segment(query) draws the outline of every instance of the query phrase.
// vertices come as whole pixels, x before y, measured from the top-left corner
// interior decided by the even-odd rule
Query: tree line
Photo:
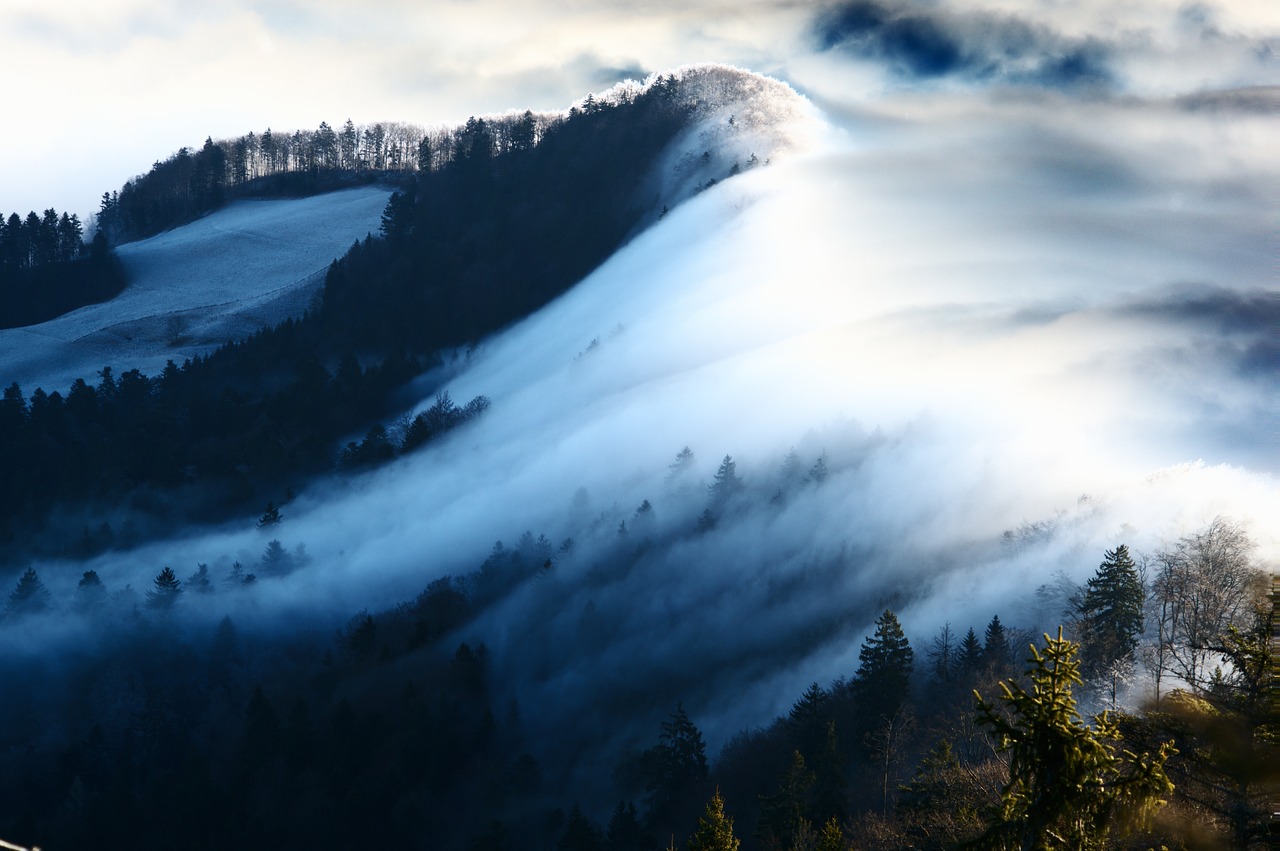
[[[392,417],[390,391],[418,373],[548,302],[590,272],[625,240],[651,206],[640,191],[658,158],[699,107],[695,84],[670,77],[611,101],[593,100],[550,124],[529,112],[500,119],[472,119],[420,150],[432,164],[386,206],[382,234],[356,243],[328,270],[319,305],[305,314],[148,377],[133,369],[118,375],[108,367],[62,392],[8,385],[0,411],[0,455],[13,473],[0,499],[0,560],[10,563],[37,553],[81,554],[113,545],[95,529],[70,537],[46,527],[54,506],[68,513],[105,504],[136,518],[138,527],[155,530],[214,520],[258,507],[285,489],[332,468],[336,454],[349,467],[390,458],[376,429],[345,453],[347,435]],[[165,168],[186,190],[163,195],[178,205],[214,197],[222,148],[207,143],[203,152],[173,159]]]
[[[106,300],[117,294],[125,286],[122,268],[102,240],[96,239],[90,247],[83,243],[83,227],[76,215],[48,208],[41,215],[31,210],[24,219],[16,212],[0,217],[0,329],[18,327],[42,322],[84,305]]]
[[[234,139],[215,140],[209,136],[199,148],[184,147],[166,159],[156,161],[147,173],[128,180],[119,190],[104,193],[93,224],[113,245],[145,237],[189,221],[215,209],[233,197],[260,195],[308,195],[379,178],[393,178],[442,169],[453,159],[462,127],[424,128],[399,121],[356,126],[349,118],[339,130],[322,121],[315,130],[250,132]],[[486,121],[498,153],[532,146],[541,129],[556,119],[527,111],[521,115],[494,117]]]

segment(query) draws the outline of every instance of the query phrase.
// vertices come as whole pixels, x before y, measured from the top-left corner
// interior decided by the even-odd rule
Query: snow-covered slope
[[[64,392],[76,377],[94,384],[96,371],[110,365],[118,374],[135,367],[152,376],[171,358],[176,362],[304,310],[320,283],[328,264],[369,233],[377,231],[390,190],[369,186],[304,199],[236,202],[193,223],[118,249],[130,282],[126,290],[109,302],[88,306],[37,326],[0,331],[0,378],[6,386],[16,380],[28,394],[37,387]]]

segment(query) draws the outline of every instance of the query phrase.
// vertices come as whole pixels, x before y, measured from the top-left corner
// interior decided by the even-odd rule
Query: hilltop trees
[[[91,247],[83,244],[83,227],[78,216],[49,208],[40,215],[31,210],[24,219],[16,213],[0,217],[0,328],[18,327],[48,320],[77,307],[107,299],[119,292],[124,283],[123,273],[103,241],[97,239]]]

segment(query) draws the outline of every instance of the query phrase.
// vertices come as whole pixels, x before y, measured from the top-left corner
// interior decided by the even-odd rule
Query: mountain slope
[[[74,613],[81,573],[90,568],[117,595],[104,610],[131,618],[122,636],[181,635],[225,663],[229,616],[254,654],[240,669],[241,700],[219,703],[237,737],[268,700],[248,697],[256,676],[272,700],[319,694],[316,716],[354,742],[351,704],[368,697],[367,731],[402,708],[430,732],[450,718],[452,690],[421,697],[415,687],[443,669],[457,679],[485,664],[483,701],[463,705],[511,751],[472,766],[487,781],[527,755],[545,779],[516,816],[531,822],[572,798],[601,813],[638,785],[611,786],[612,769],[643,749],[679,700],[718,750],[736,731],[769,723],[809,684],[851,676],[874,617],[892,607],[919,653],[939,625],[980,626],[993,616],[1034,633],[1061,617],[1052,589],[1057,571],[1078,583],[1117,542],[1150,553],[1223,513],[1250,524],[1272,563],[1279,504],[1267,429],[1276,416],[1269,337],[1276,318],[1264,193],[1225,193],[1222,175],[1149,156],[1145,118],[1108,140],[1089,139],[1071,103],[1041,102],[940,110],[908,122],[895,115],[834,118],[791,155],[709,186],[655,222],[564,295],[403,391],[415,412],[436,403],[438,391],[493,399],[485,416],[370,474],[311,484],[265,529],[246,520],[77,562],[41,563],[56,617],[0,633],[11,664],[77,649],[100,620]],[[166,564],[185,577],[202,564],[217,583],[208,595],[191,593],[162,612],[135,600]],[[413,789],[394,812],[451,821],[455,800]],[[123,738],[150,709],[121,699],[107,726]],[[465,615],[414,624],[433,597],[465,600]],[[130,672],[85,676],[96,694],[134,693]],[[389,732],[377,760],[395,754],[410,725]],[[1269,159],[1242,157],[1255,180],[1270,180]],[[1188,214],[1169,206],[1165,188],[1174,175]],[[1217,131],[1177,115],[1211,149]],[[735,127],[720,113],[698,132]],[[402,790],[376,788],[375,801],[397,801]],[[675,160],[700,161],[695,140]]]
[[[178,362],[302,312],[319,288],[323,271],[356,241],[377,230],[389,191],[379,187],[365,187],[301,200],[241,201],[191,224],[117,249],[130,281],[125,291],[111,301],[79,309],[52,321],[25,328],[0,331],[0,373],[6,385],[16,380],[25,390],[65,391],[75,378],[91,379],[105,365],[118,373],[136,368],[151,376],[159,373],[169,359]]]

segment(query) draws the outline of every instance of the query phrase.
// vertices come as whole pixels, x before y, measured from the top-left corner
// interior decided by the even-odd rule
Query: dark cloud
[[[949,14],[934,8],[918,8],[908,4],[881,3],[876,0],[850,0],[824,11],[814,23],[819,47],[881,62],[900,76],[925,79],[948,77],[1060,88],[1101,86],[1110,82],[1109,48],[1097,39],[1071,39],[1015,17],[978,13]]]
[[[637,63],[633,63],[623,66],[617,66],[601,67],[595,71],[593,78],[594,84],[606,87],[625,80],[645,80],[651,72],[646,70]]]
[[[1125,304],[1116,310],[1118,315],[1162,321],[1193,324],[1200,329],[1220,334],[1270,337],[1280,325],[1280,294],[1262,291],[1238,292],[1216,287],[1182,287]]]
[[[1280,86],[1253,86],[1200,92],[1177,98],[1177,104],[1186,110],[1197,111],[1252,113],[1263,115],[1274,115],[1280,107]]]

